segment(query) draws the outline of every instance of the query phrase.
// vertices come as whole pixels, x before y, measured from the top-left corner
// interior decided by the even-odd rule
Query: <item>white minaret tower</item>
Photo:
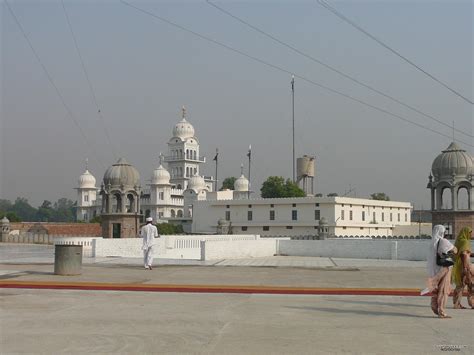
[[[165,158],[171,178],[170,179],[170,183],[179,189],[185,190],[188,185],[189,179],[195,175],[199,175],[199,168],[201,164],[205,163],[205,157],[199,155],[199,142],[194,135],[195,132],[193,127],[186,119],[186,110],[183,105],[182,112],[182,117],[181,121],[177,123],[173,129],[173,136],[168,143],[168,156]]]
[[[77,221],[82,221],[89,222],[95,215],[95,204],[97,196],[97,192],[96,181],[95,177],[88,171],[88,159],[86,159],[85,171],[80,177],[78,181],[77,194],[77,204],[76,215]]]

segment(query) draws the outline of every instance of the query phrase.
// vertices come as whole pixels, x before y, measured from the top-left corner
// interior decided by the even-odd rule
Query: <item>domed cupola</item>
[[[234,185],[234,190],[237,191],[248,191],[249,189],[249,180],[242,174],[239,178],[235,180]]]
[[[188,189],[192,189],[197,192],[206,188],[205,182],[203,177],[198,175],[199,174],[196,174],[190,178],[188,185]]]
[[[474,174],[474,166],[473,157],[454,142],[452,142],[449,147],[436,157],[432,165],[432,173],[435,178],[435,180],[444,179],[455,177],[464,178],[468,178]]]
[[[84,189],[95,189],[96,187],[96,181],[95,177],[86,169],[86,170],[80,177],[78,181],[79,188]]]
[[[117,162],[107,169],[104,175],[103,180],[104,185],[117,186],[132,187],[139,186],[139,180],[140,178],[137,169],[130,164],[124,159],[120,158]]]
[[[166,185],[170,184],[170,175],[168,171],[160,164],[160,166],[153,171],[153,174],[151,180],[151,184],[156,185]]]
[[[195,131],[194,132],[194,127],[187,121],[185,117],[186,115],[186,111],[184,107],[182,109],[182,120],[175,125],[173,129],[173,136],[181,138],[183,140],[194,137]]]

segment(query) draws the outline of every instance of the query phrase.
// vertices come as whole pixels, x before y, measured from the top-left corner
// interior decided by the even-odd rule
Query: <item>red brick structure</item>
[[[38,222],[14,222],[10,224],[10,230],[13,231],[17,230],[21,233],[26,233],[45,234],[54,236],[58,235],[65,236],[74,236],[76,237],[81,236],[102,237],[102,230],[99,223],[60,223]]]

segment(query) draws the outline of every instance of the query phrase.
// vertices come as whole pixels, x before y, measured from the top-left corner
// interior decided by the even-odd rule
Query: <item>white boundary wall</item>
[[[223,241],[208,240],[201,242],[201,260],[230,259],[261,257],[274,256],[277,251],[277,244],[275,240],[263,239],[258,240],[245,240]]]
[[[278,254],[292,256],[307,256],[324,257],[347,258],[370,259],[383,259],[420,261],[427,260],[427,254],[431,240],[386,240],[346,239],[326,240],[282,240],[278,241]],[[470,243],[474,246],[474,242]]]
[[[390,240],[356,239],[299,240],[286,240],[266,238],[262,239],[257,235],[201,235],[197,236],[164,236],[157,238],[154,255],[159,258],[206,260],[264,257],[276,255],[347,258],[366,259],[406,260],[426,260],[431,240]],[[142,238],[105,239],[101,238],[68,237],[66,238],[55,238],[54,244],[66,244],[83,245],[84,256],[99,257],[142,257]]]

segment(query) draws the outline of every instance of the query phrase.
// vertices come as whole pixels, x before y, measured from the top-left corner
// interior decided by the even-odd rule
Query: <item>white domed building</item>
[[[189,188],[196,190],[204,189],[208,192],[212,191],[215,180],[212,176],[200,176],[200,166],[206,162],[206,158],[200,154],[200,147],[193,125],[186,120],[186,111],[183,106],[181,120],[175,124],[172,130],[172,137],[168,142],[168,154],[160,157],[160,164],[151,174],[150,182],[144,190],[137,189],[138,197],[137,204],[139,217],[143,219],[150,216],[157,222],[170,222],[174,220],[180,224],[190,219],[184,217],[184,191]],[[77,216],[77,221],[89,221],[97,215],[101,215],[112,207],[112,213],[118,213],[118,208],[124,211],[124,206],[122,202],[126,203],[126,197],[121,196],[122,200],[114,197],[112,205],[107,205],[107,201],[102,199],[105,194],[97,195],[96,180],[86,168],[86,172],[80,176],[78,185]],[[114,186],[125,185],[131,187],[140,187],[138,171],[124,160],[120,160],[106,171],[104,178],[102,192],[108,191],[106,186]]]
[[[451,236],[455,237],[464,226],[474,226],[474,157],[465,150],[461,148],[453,141],[447,149],[442,151],[433,161],[427,187],[431,190],[431,209],[433,224],[442,224],[448,226],[448,232]]]
[[[76,219],[79,221],[84,221],[88,222],[97,215],[101,211],[97,207],[97,194],[96,179],[89,171],[86,163],[86,169],[84,173],[79,177],[78,182],[78,187],[74,188],[77,190],[77,198]]]

